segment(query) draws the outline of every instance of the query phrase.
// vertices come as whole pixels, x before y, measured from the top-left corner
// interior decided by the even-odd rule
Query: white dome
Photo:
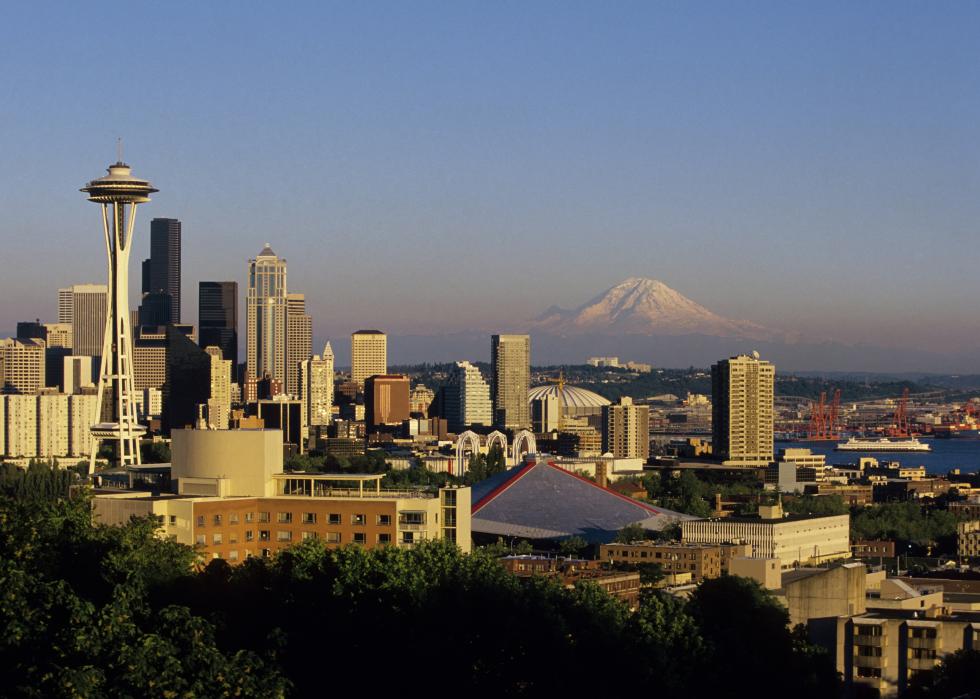
[[[563,408],[574,410],[578,409],[599,408],[612,404],[609,400],[591,391],[578,387],[566,385],[560,395],[557,384],[550,384],[532,388],[528,391],[528,402],[547,396],[559,396]]]

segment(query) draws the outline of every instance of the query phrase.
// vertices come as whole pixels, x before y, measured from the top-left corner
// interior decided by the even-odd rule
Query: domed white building
[[[528,393],[529,404],[536,400],[552,396],[558,398],[562,408],[562,417],[577,418],[591,418],[590,423],[600,424],[602,408],[611,404],[609,400],[591,391],[579,387],[567,385],[561,391],[555,383],[531,388]]]

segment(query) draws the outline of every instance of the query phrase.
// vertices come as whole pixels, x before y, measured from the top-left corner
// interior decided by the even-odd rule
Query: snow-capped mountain
[[[755,339],[774,339],[781,334],[751,322],[727,319],[709,310],[658,280],[639,277],[631,277],[602,293],[573,311],[552,307],[534,321],[534,330],[566,335],[576,334],[701,335]]]

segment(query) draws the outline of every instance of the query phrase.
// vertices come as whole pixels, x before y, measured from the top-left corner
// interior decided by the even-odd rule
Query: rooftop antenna
[[[123,142],[121,137],[117,137],[117,163],[123,163]]]

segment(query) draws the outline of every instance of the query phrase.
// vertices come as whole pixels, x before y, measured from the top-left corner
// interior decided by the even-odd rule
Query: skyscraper
[[[326,342],[322,355],[316,355],[300,363],[300,398],[305,404],[308,423],[311,427],[322,427],[330,424],[331,420],[334,385],[334,356],[330,343]]]
[[[278,257],[267,243],[257,257],[250,260],[246,309],[247,336],[246,349],[246,379],[261,378],[267,375],[285,384],[286,376],[286,329],[287,305],[286,301],[287,279],[286,260]]]
[[[362,387],[366,378],[373,375],[383,375],[387,373],[387,336],[379,330],[360,330],[353,333],[351,337],[351,380]]]
[[[107,285],[83,284],[70,287],[72,300],[70,318],[73,339],[72,354],[82,356],[101,356],[106,324],[107,300]]]
[[[72,313],[74,300],[72,287],[62,288],[58,290],[58,322],[72,324]]]
[[[646,460],[649,456],[649,406],[634,405],[630,397],[621,397],[618,403],[602,407],[603,421],[602,446],[603,453],[610,453],[617,458],[640,458]]]
[[[288,293],[286,300],[287,307],[286,382],[286,392],[295,397],[300,397],[300,364],[312,357],[312,320],[310,315],[306,314],[304,293]]]
[[[410,417],[409,397],[410,393],[410,382],[407,376],[401,375],[372,375],[365,379],[364,395],[365,420],[368,430],[375,431],[383,427],[400,426],[402,422]]]
[[[489,387],[478,368],[467,361],[457,361],[450,375],[448,383],[445,387],[443,408],[449,429],[456,432],[478,425],[487,426],[492,425],[492,410]]]
[[[491,396],[493,407],[494,425],[507,429],[521,429],[530,427],[530,414],[528,400],[530,377],[530,335],[493,335],[491,351]]]
[[[154,322],[146,323],[154,325],[176,324],[181,323],[181,223],[178,219],[156,218],[151,221],[150,234],[149,288],[145,291],[150,295],[163,294],[170,297],[169,316],[164,322]],[[163,312],[167,302],[157,298],[154,307],[158,313]]]
[[[237,281],[201,281],[199,285],[199,343],[200,347],[216,346],[220,348],[224,359],[231,361],[233,383],[237,378],[238,364]]]
[[[753,356],[741,355],[721,361],[712,366],[712,384],[713,452],[714,456],[734,465],[765,466],[774,459],[774,386],[775,368],[770,362],[760,360],[757,352]]]

